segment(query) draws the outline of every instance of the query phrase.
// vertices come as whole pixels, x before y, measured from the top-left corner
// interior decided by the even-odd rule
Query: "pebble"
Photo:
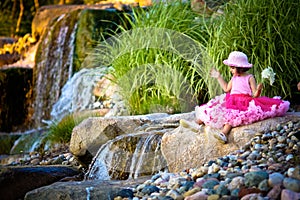
[[[124,193],[117,195],[114,199],[122,199],[147,200],[157,199],[164,200],[179,199],[190,200],[213,199],[240,199],[244,200],[251,199],[300,199],[300,142],[299,137],[300,121],[291,121],[284,124],[278,124],[275,130],[268,131],[264,133],[257,133],[254,138],[239,150],[223,157],[208,162],[198,168],[185,170],[184,172],[178,173],[161,172],[153,175],[151,179],[133,188],[129,188],[123,191]],[[43,156],[36,152],[32,152],[20,159],[12,161],[11,165],[46,165],[57,164],[72,165],[79,168],[81,166],[73,155],[69,153],[60,153],[46,152]]]
[[[300,140],[294,135],[299,132],[300,126],[300,121],[291,121],[284,124],[278,124],[275,130],[271,130],[264,133],[258,133],[246,145],[236,152],[208,162],[198,168],[185,170],[185,173],[159,173],[152,176],[152,178],[145,183],[132,188],[132,191],[147,191],[140,196],[138,192],[134,192],[134,196],[139,200],[146,199],[173,199],[196,200],[207,199],[211,200],[216,199],[239,199],[246,200],[255,199],[259,200],[274,199],[300,199],[300,151],[299,153]],[[152,195],[159,193],[159,198],[156,194],[156,197]],[[148,188],[150,184],[152,189]]]
[[[25,154],[23,157],[14,159],[11,162],[6,165],[9,166],[14,166],[18,165],[21,166],[26,165],[30,165],[34,166],[41,165],[45,166],[46,165],[70,165],[75,167],[79,169],[82,168],[82,167],[75,157],[70,152],[64,153],[64,151],[68,151],[68,147],[63,145],[61,146],[57,146],[57,149],[53,148],[51,152],[50,151],[44,152],[42,156],[41,153],[34,151],[30,152],[29,154]]]

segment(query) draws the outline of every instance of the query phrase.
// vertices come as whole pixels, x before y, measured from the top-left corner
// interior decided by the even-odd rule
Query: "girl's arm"
[[[217,79],[218,81],[218,82],[224,91],[225,92],[229,92],[231,90],[232,86],[232,84],[230,80],[229,83],[226,82],[217,70],[213,68],[211,71],[211,76]]]
[[[254,77],[252,75],[249,79],[249,83],[252,91],[252,96],[255,98],[260,96],[262,88],[263,85],[261,83],[257,85],[256,86],[256,81]]]

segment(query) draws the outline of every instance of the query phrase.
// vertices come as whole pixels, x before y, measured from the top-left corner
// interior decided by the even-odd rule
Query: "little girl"
[[[225,93],[212,99],[207,103],[200,106],[196,106],[195,110],[196,120],[195,120],[197,124],[205,124],[215,128],[222,129],[222,131],[214,134],[215,137],[223,143],[227,143],[227,137],[232,128],[237,126],[244,125],[268,118],[279,116],[283,116],[289,108],[290,102],[281,100],[278,96],[273,98],[265,97],[260,97],[262,88],[262,84],[256,85],[256,81],[253,75],[246,72],[253,66],[248,61],[247,57],[243,52],[234,51],[229,54],[229,58],[222,62],[230,67],[230,71],[233,75],[232,79],[227,83],[222,77],[218,71],[214,69],[211,72],[211,76],[217,79],[220,85],[225,92]],[[181,119],[180,123],[184,126],[195,127],[192,123]]]

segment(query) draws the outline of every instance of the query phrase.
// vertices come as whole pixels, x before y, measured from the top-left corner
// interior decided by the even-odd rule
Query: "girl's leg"
[[[195,122],[200,125],[205,123],[199,119],[195,119]]]
[[[231,130],[232,128],[232,126],[228,124],[225,124],[222,130],[222,134],[223,132],[226,136],[227,138],[227,136]]]

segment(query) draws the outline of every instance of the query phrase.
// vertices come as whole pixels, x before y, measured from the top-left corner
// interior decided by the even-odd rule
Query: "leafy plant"
[[[62,120],[58,122],[53,122],[55,123],[51,124],[47,135],[45,139],[48,140],[49,140],[54,143],[61,143],[65,144],[70,142],[72,132],[74,127],[81,123],[81,122],[89,117],[98,116],[100,116],[96,113],[92,113],[88,112],[87,113],[83,113],[71,114],[65,116]]]
[[[94,55],[95,62],[99,63],[99,65],[112,65],[113,69],[111,73],[114,77],[113,81],[117,83],[120,88],[120,92],[123,97],[128,108],[132,114],[142,114],[161,111],[173,113],[187,111],[192,108],[196,104],[195,100],[202,88],[205,88],[205,83],[203,78],[208,73],[203,66],[201,58],[205,52],[202,45],[197,40],[203,39],[201,34],[197,33],[202,26],[194,19],[197,15],[190,10],[190,5],[177,1],[167,4],[161,3],[155,4],[146,10],[137,8],[133,10],[132,15],[126,14],[124,19],[129,23],[130,30],[120,26],[116,33],[121,30],[121,34],[115,35],[99,44]]]
[[[228,81],[231,77],[229,68],[221,62],[234,50],[240,50],[247,54],[250,62],[255,65],[249,72],[254,74],[258,82],[262,82],[261,72],[270,65],[276,74],[274,85],[264,85],[263,95],[272,96],[278,95],[287,98],[292,96],[292,85],[300,79],[300,75],[298,66],[300,55],[300,29],[298,23],[300,16],[300,2],[294,0],[290,1],[270,0],[265,1],[253,0],[241,0],[239,1],[230,1],[222,6],[223,14],[213,14],[209,17],[205,15],[201,16],[191,11],[190,4],[186,4],[179,1],[164,3],[158,3],[147,9],[134,8],[132,14],[126,14],[124,18],[129,28],[119,26],[112,37],[99,44],[93,58],[98,65],[112,66],[113,80],[120,86],[120,92],[132,114],[142,114],[158,110],[175,112],[186,111],[181,107],[190,107],[195,104],[195,98],[202,103],[218,94],[222,91],[216,80],[210,77],[210,71],[212,67],[218,68]],[[178,79],[180,84],[174,84]],[[168,84],[159,80],[165,80]]]

